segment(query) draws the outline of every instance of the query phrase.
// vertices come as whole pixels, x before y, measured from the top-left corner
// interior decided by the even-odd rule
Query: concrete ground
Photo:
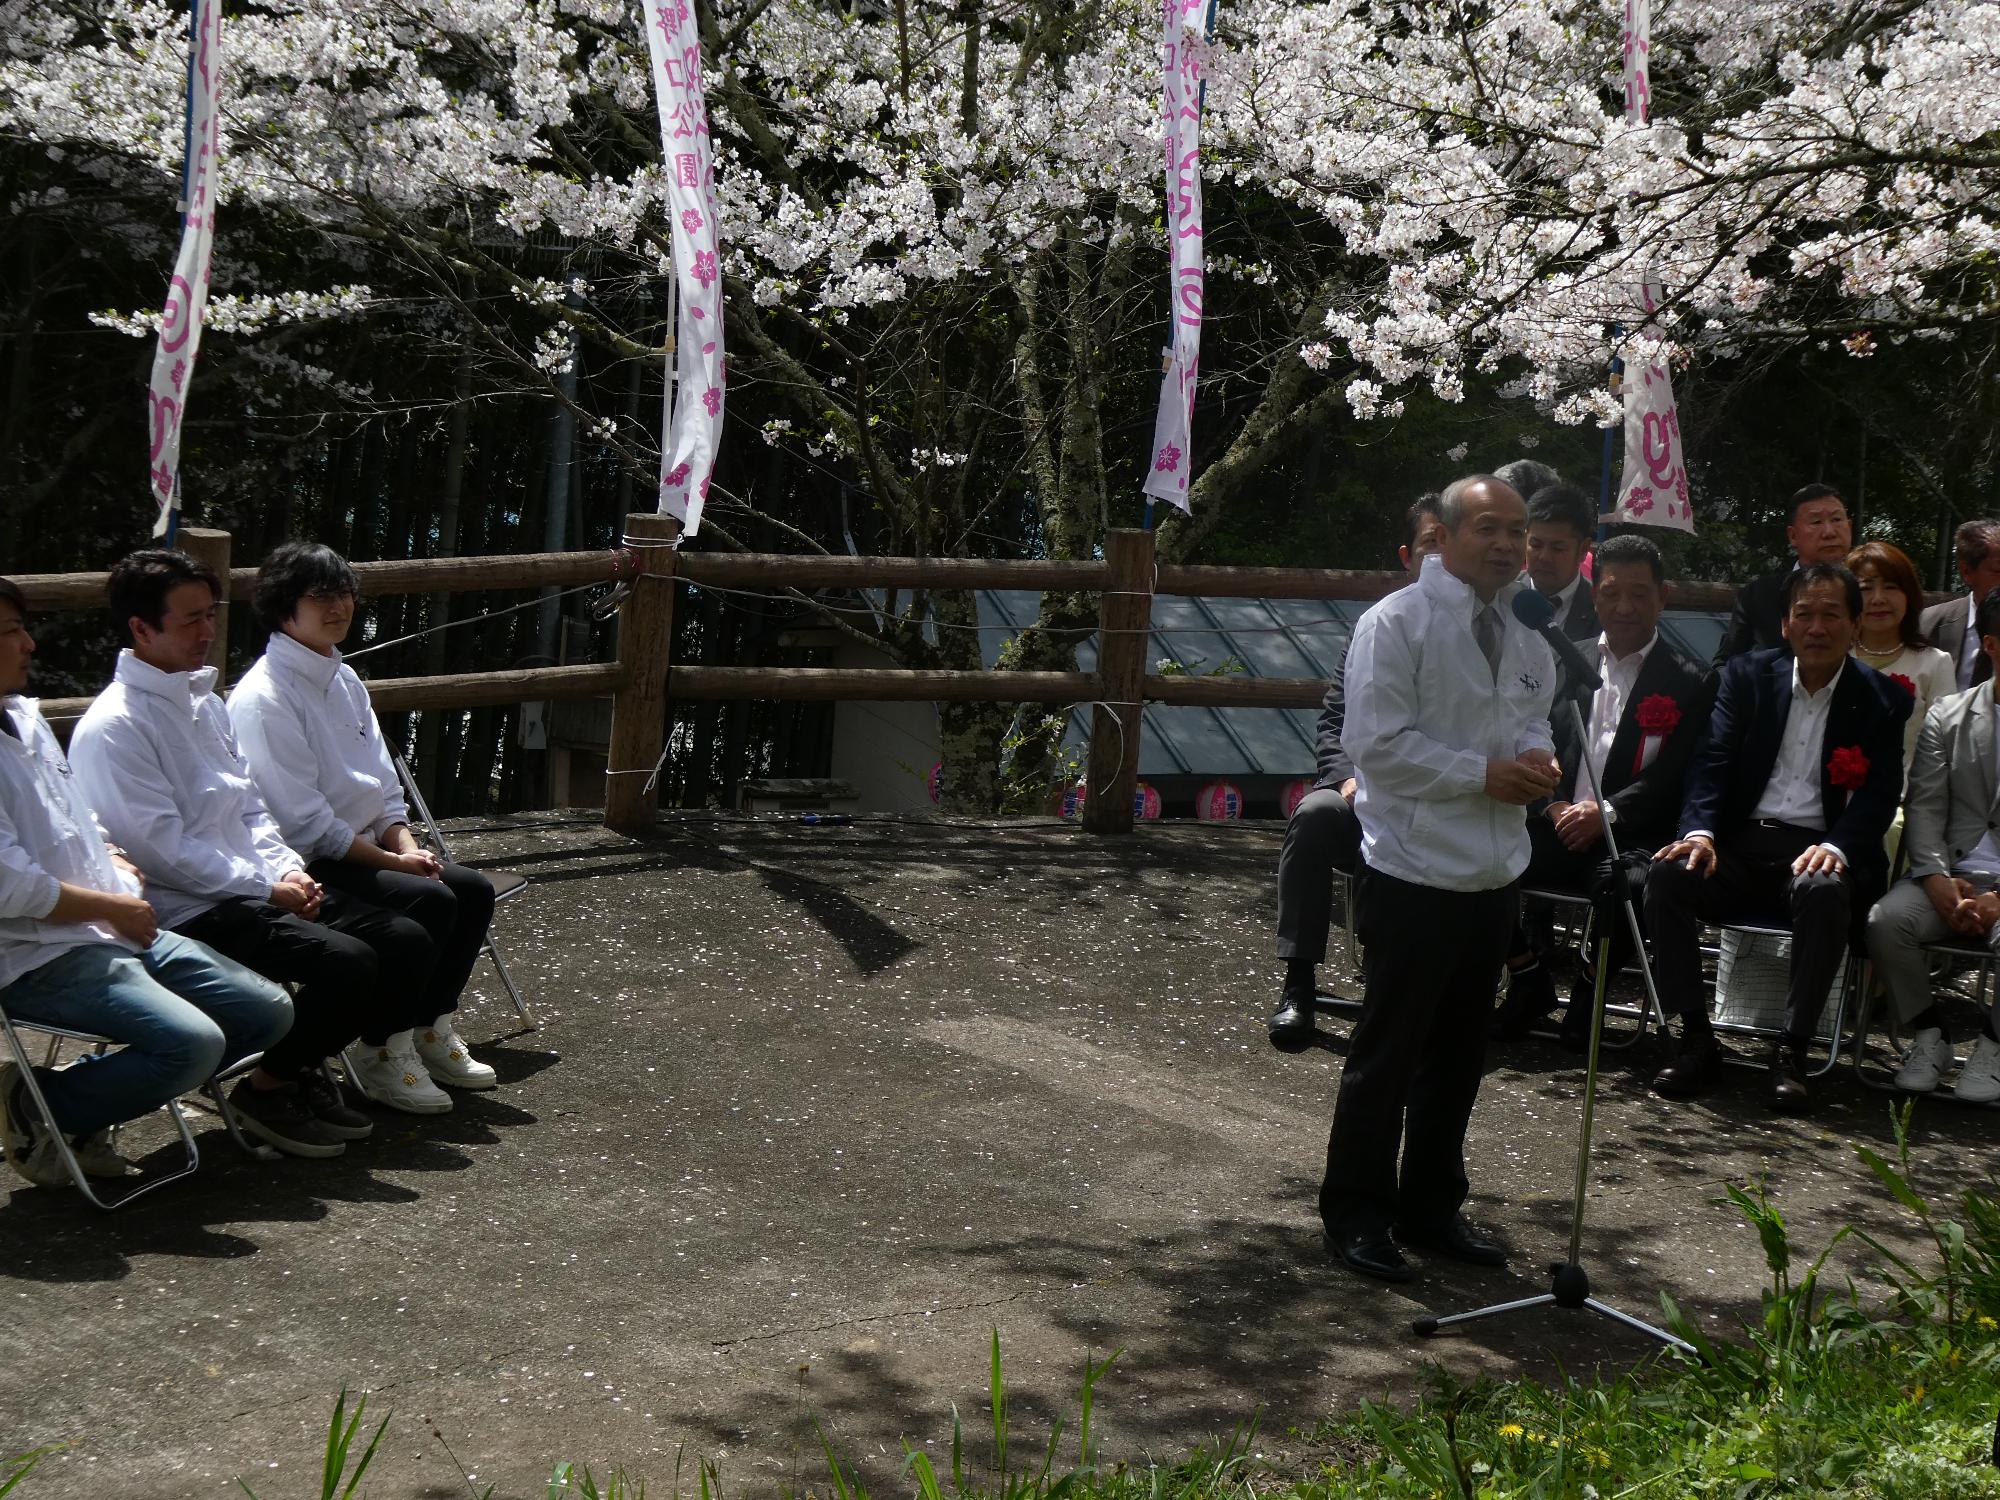
[[[1098,1390],[1097,1429],[1108,1457],[1175,1456],[1264,1412],[1257,1451],[1283,1464],[1315,1458],[1294,1431],[1363,1397],[1414,1392],[1433,1361],[1459,1374],[1629,1369],[1654,1355],[1648,1341],[1592,1316],[1536,1311],[1422,1342],[1412,1317],[1536,1293],[1567,1235],[1580,1073],[1568,1055],[1536,1042],[1496,1055],[1473,1125],[1474,1214],[1515,1247],[1512,1269],[1487,1273],[1434,1261],[1408,1289],[1363,1284],[1325,1260],[1313,1205],[1346,1024],[1325,1024],[1325,1046],[1290,1058],[1266,1045],[1276,825],[1155,825],[1126,840],[1095,840],[1063,824],[869,821],[847,829],[688,816],[634,843],[558,813],[464,827],[459,857],[533,878],[498,930],[544,1027],[524,1034],[484,971],[463,1026],[504,1082],[441,1118],[390,1117],[339,1161],[253,1163],[205,1118],[199,1176],[107,1218],[64,1191],[17,1187],[0,1206],[0,1264],[10,1335],[0,1373],[0,1452],[66,1442],[19,1495],[149,1497],[316,1494],[320,1438],[337,1392],[361,1390],[391,1422],[367,1492],[379,1496],[538,1495],[554,1459],[624,1466],[663,1494],[709,1459],[737,1495],[825,1485],[816,1427],[879,1493],[903,1493],[901,1439],[947,1451],[954,1403],[983,1464],[989,1338],[999,1331],[1020,1455],[1073,1409],[1084,1361],[1123,1351]],[[1601,1297],[1652,1319],[1662,1289],[1718,1332],[1754,1310],[1765,1278],[1755,1235],[1713,1200],[1722,1183],[1765,1176],[1803,1243],[1815,1249],[1845,1220],[1909,1238],[1846,1142],[1887,1142],[1887,1103],[1842,1074],[1806,1121],[1769,1117],[1747,1072],[1713,1101],[1677,1108],[1648,1095],[1638,1062],[1608,1076],[1585,1248]],[[1938,1102],[1919,1111],[1920,1182],[1935,1191],[1991,1175],[1995,1116]]]

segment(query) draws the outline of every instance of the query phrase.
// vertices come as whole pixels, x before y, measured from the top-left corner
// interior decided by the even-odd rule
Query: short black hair
[[[1657,585],[1665,582],[1663,554],[1657,544],[1649,538],[1633,533],[1624,533],[1610,538],[1596,548],[1595,565],[1600,577],[1601,570],[1612,565],[1638,563],[1645,565],[1650,569]]]
[[[1843,565],[1832,563],[1816,563],[1795,569],[1789,578],[1786,595],[1786,615],[1790,614],[1793,604],[1803,591],[1814,584],[1831,582],[1841,584],[1846,599],[1850,618],[1858,620],[1863,608],[1861,588],[1857,576]]]
[[[1983,638],[1989,636],[2000,636],[2000,587],[1995,587],[1977,602],[1975,619],[1977,632]]]
[[[1523,458],[1511,461],[1493,470],[1491,476],[1512,487],[1526,502],[1545,489],[1562,482],[1561,475],[1553,467],[1536,460]]]
[[[1815,501],[1826,499],[1839,500],[1845,508],[1844,498],[1836,488],[1823,483],[1810,483],[1800,488],[1789,498],[1787,514],[1787,526],[1797,525],[1798,513],[1802,507]]]
[[[1438,492],[1428,491],[1418,497],[1407,509],[1404,519],[1404,546],[1411,549],[1415,547],[1419,533],[1426,519],[1440,519],[1442,502]]]
[[[1957,560],[1963,565],[1977,568],[1994,548],[2000,545],[2000,522],[1990,518],[1979,518],[1962,523],[1955,532],[1954,547]]]
[[[1580,540],[1587,541],[1595,535],[1597,517],[1596,508],[1587,495],[1578,487],[1560,481],[1537,490],[1528,504],[1528,524],[1559,524],[1571,528]]]
[[[107,585],[107,598],[115,623],[128,645],[135,644],[130,622],[136,617],[157,630],[165,620],[167,595],[176,588],[193,582],[207,586],[214,600],[221,603],[225,592],[219,576],[209,567],[179,550],[143,549],[128,554],[111,569]]]
[[[280,545],[267,556],[256,575],[251,604],[257,620],[268,632],[277,633],[292,619],[305,595],[317,592],[359,594],[357,579],[348,562],[332,548],[319,543],[292,542]]]
[[[0,603],[11,604],[24,620],[29,616],[29,611],[24,592],[11,580],[0,576]]]

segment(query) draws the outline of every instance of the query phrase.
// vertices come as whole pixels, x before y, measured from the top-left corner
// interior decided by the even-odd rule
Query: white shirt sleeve
[[[1415,798],[1468,796],[1485,790],[1486,755],[1452,747],[1419,733],[1418,661],[1400,618],[1372,611],[1360,621],[1349,649],[1346,681],[1348,692],[1342,742],[1361,779],[1392,795]],[[1540,726],[1546,741],[1548,727],[1545,719]]]
[[[0,919],[46,919],[61,898],[61,881],[37,863],[32,853],[19,842],[12,819],[0,808]]]
[[[274,695],[260,694],[253,698],[239,697],[231,701],[232,720],[243,755],[286,844],[307,858],[343,858],[355,842],[357,831],[338,817],[311,774],[318,761],[301,716]]]
[[[272,881],[257,864],[189,836],[169,778],[141,723],[131,718],[116,718],[78,730],[72,746],[71,766],[84,797],[114,841],[148,880],[198,896],[218,898],[234,896],[268,899]]]

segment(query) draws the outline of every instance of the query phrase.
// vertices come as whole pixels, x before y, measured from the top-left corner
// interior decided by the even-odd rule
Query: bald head
[[[1517,490],[1492,475],[1476,474],[1456,480],[1444,490],[1439,511],[1445,539],[1441,552],[1444,568],[1472,588],[1481,599],[1489,601],[1521,573],[1526,557],[1527,507]]]

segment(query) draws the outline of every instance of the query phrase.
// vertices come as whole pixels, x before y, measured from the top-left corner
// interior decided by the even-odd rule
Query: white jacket
[[[35,700],[10,695],[0,699],[0,707],[19,735],[0,732],[0,989],[71,950],[93,944],[113,944],[133,953],[142,950],[101,923],[54,923],[47,920],[59,898],[61,884],[132,895],[140,894],[138,886],[113,865],[106,843]]]
[[[390,826],[408,821],[408,808],[365,687],[337,653],[322,656],[280,632],[271,636],[264,653],[230,692],[230,715],[249,767],[287,842],[309,859],[344,857],[359,834],[379,842]]]
[[[216,669],[177,673],[161,672],[125,649],[118,657],[113,682],[95,701],[73,732],[70,755],[77,781],[109,837],[140,870],[162,927],[175,927],[209,910],[225,897],[268,899],[277,880],[306,864],[285,842],[235,742],[227,710],[215,693]]]

